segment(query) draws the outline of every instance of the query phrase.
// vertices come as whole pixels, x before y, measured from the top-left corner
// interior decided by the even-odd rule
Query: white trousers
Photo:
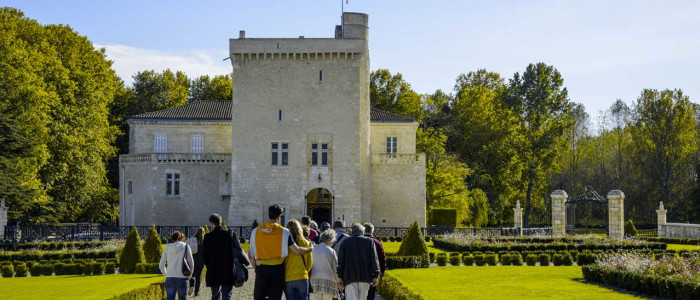
[[[331,300],[334,298],[330,295],[325,293],[310,293],[310,300]]]
[[[345,300],[367,300],[368,291],[370,287],[370,284],[365,282],[355,282],[345,286]]]

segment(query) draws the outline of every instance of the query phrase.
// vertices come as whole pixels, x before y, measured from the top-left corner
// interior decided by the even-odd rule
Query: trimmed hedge
[[[423,268],[423,262],[424,260],[422,256],[386,256],[387,264],[387,269],[391,270],[395,269],[414,268]]]
[[[4,278],[13,277],[14,273],[15,273],[14,266],[10,264],[8,265],[4,265],[0,266],[0,273]]]
[[[159,283],[154,283],[146,287],[130,291],[130,292],[110,298],[109,300],[130,300],[153,299],[166,299],[166,294],[164,286],[164,282]]]
[[[82,250],[100,248],[110,243],[106,241],[86,241],[64,242],[41,242],[19,243],[15,243],[11,241],[0,241],[0,251],[34,250],[51,251],[56,250],[73,249]]]
[[[644,237],[639,239],[646,240],[652,242],[671,244],[697,245],[700,246],[700,239],[680,238],[674,238],[654,237]]]
[[[536,265],[538,261],[538,256],[534,254],[528,254],[526,258],[526,264],[529,266],[536,266]]]
[[[474,262],[474,256],[471,255],[473,254],[464,253],[462,256],[462,260],[464,265],[467,266],[473,266]]]
[[[136,264],[134,273],[139,274],[161,274],[158,263],[140,263]]]
[[[457,209],[451,208],[434,208],[430,210],[428,215],[429,225],[440,226],[449,226],[453,227],[457,226]]]
[[[616,270],[608,270],[602,267],[595,265],[587,265],[582,267],[582,272],[584,277],[587,281],[599,283],[649,295],[650,296],[677,299],[700,299],[700,284],[687,279],[670,276],[655,276],[632,273]]]
[[[69,251],[24,251],[2,252],[0,254],[0,261],[43,261],[54,260],[77,259],[88,259],[92,260],[97,259],[111,259],[116,258],[117,250],[102,251],[90,250],[73,250]]]
[[[597,259],[597,255],[596,255],[591,252],[587,250],[579,254],[577,258],[577,265],[582,266],[595,263]]]
[[[387,273],[379,282],[379,284],[377,288],[377,292],[382,295],[385,299],[394,300],[422,300],[423,298],[419,295],[410,290],[401,284],[399,281]]]
[[[455,255],[457,256],[450,256],[450,264],[454,266],[460,266],[461,262],[461,259],[459,255]]]
[[[550,266],[550,258],[551,258],[549,254],[544,253],[538,255],[538,261],[541,267],[542,266]]]
[[[651,242],[638,245],[634,244],[617,244],[619,245],[607,244],[579,243],[567,242],[535,243],[504,244],[500,243],[495,244],[485,243],[472,244],[468,245],[446,240],[442,238],[435,237],[432,244],[437,248],[445,249],[449,251],[464,252],[472,252],[479,251],[483,252],[490,251],[496,252],[505,251],[515,251],[519,252],[530,251],[556,251],[575,250],[579,251],[588,250],[630,250],[641,249],[662,250],[666,250],[666,244]]]
[[[448,259],[446,254],[442,253],[439,253],[436,257],[436,262],[438,266],[446,266],[447,262]]]

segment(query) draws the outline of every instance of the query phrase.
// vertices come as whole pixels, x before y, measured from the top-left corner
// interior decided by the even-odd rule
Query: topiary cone
[[[141,239],[139,234],[135,227],[132,227],[130,231],[125,245],[120,256],[119,267],[119,273],[133,273],[135,270],[136,264],[143,263],[145,259],[142,246],[141,245]]]
[[[417,222],[414,222],[407,231],[397,254],[399,256],[428,256],[428,250],[424,240],[424,238]]]
[[[150,230],[145,242],[143,245],[143,252],[145,259],[147,263],[159,263],[162,252],[161,244],[161,240],[159,235],[156,230],[155,225],[153,225]]]

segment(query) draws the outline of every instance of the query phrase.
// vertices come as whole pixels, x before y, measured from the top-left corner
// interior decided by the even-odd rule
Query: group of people
[[[386,269],[386,256],[381,242],[372,236],[375,227],[369,223],[354,223],[349,234],[345,231],[345,223],[338,219],[332,226],[325,222],[318,226],[306,215],[300,221],[292,219],[284,227],[280,223],[285,210],[280,205],[273,205],[268,208],[268,221],[252,230],[250,240],[250,249],[246,255],[237,238],[221,227],[221,218],[217,213],[209,217],[211,231],[205,235],[202,227],[186,244],[183,233],[176,232],[172,237],[173,242],[167,245],[161,258],[160,269],[166,277],[165,288],[169,299],[175,299],[175,293],[181,299],[186,299],[187,293],[198,295],[202,270],[206,266],[206,285],[212,289],[212,300],[230,300],[235,279],[234,261],[246,266],[252,265],[255,272],[254,299],[281,299],[283,292],[287,300],[325,300],[338,299],[357,300],[374,299],[378,282]],[[193,267],[188,275],[182,275],[183,263]],[[188,293],[188,279],[190,288]]]

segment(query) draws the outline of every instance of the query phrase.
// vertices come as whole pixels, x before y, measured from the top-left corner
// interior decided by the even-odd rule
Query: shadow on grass
[[[641,293],[635,292],[620,288],[612,286],[605,285],[598,283],[593,282],[589,282],[584,279],[577,279],[573,278],[569,280],[571,280],[581,284],[596,286],[607,289],[612,290],[619,293],[634,296],[641,299],[664,299],[666,298],[662,298],[652,297],[648,295]]]

